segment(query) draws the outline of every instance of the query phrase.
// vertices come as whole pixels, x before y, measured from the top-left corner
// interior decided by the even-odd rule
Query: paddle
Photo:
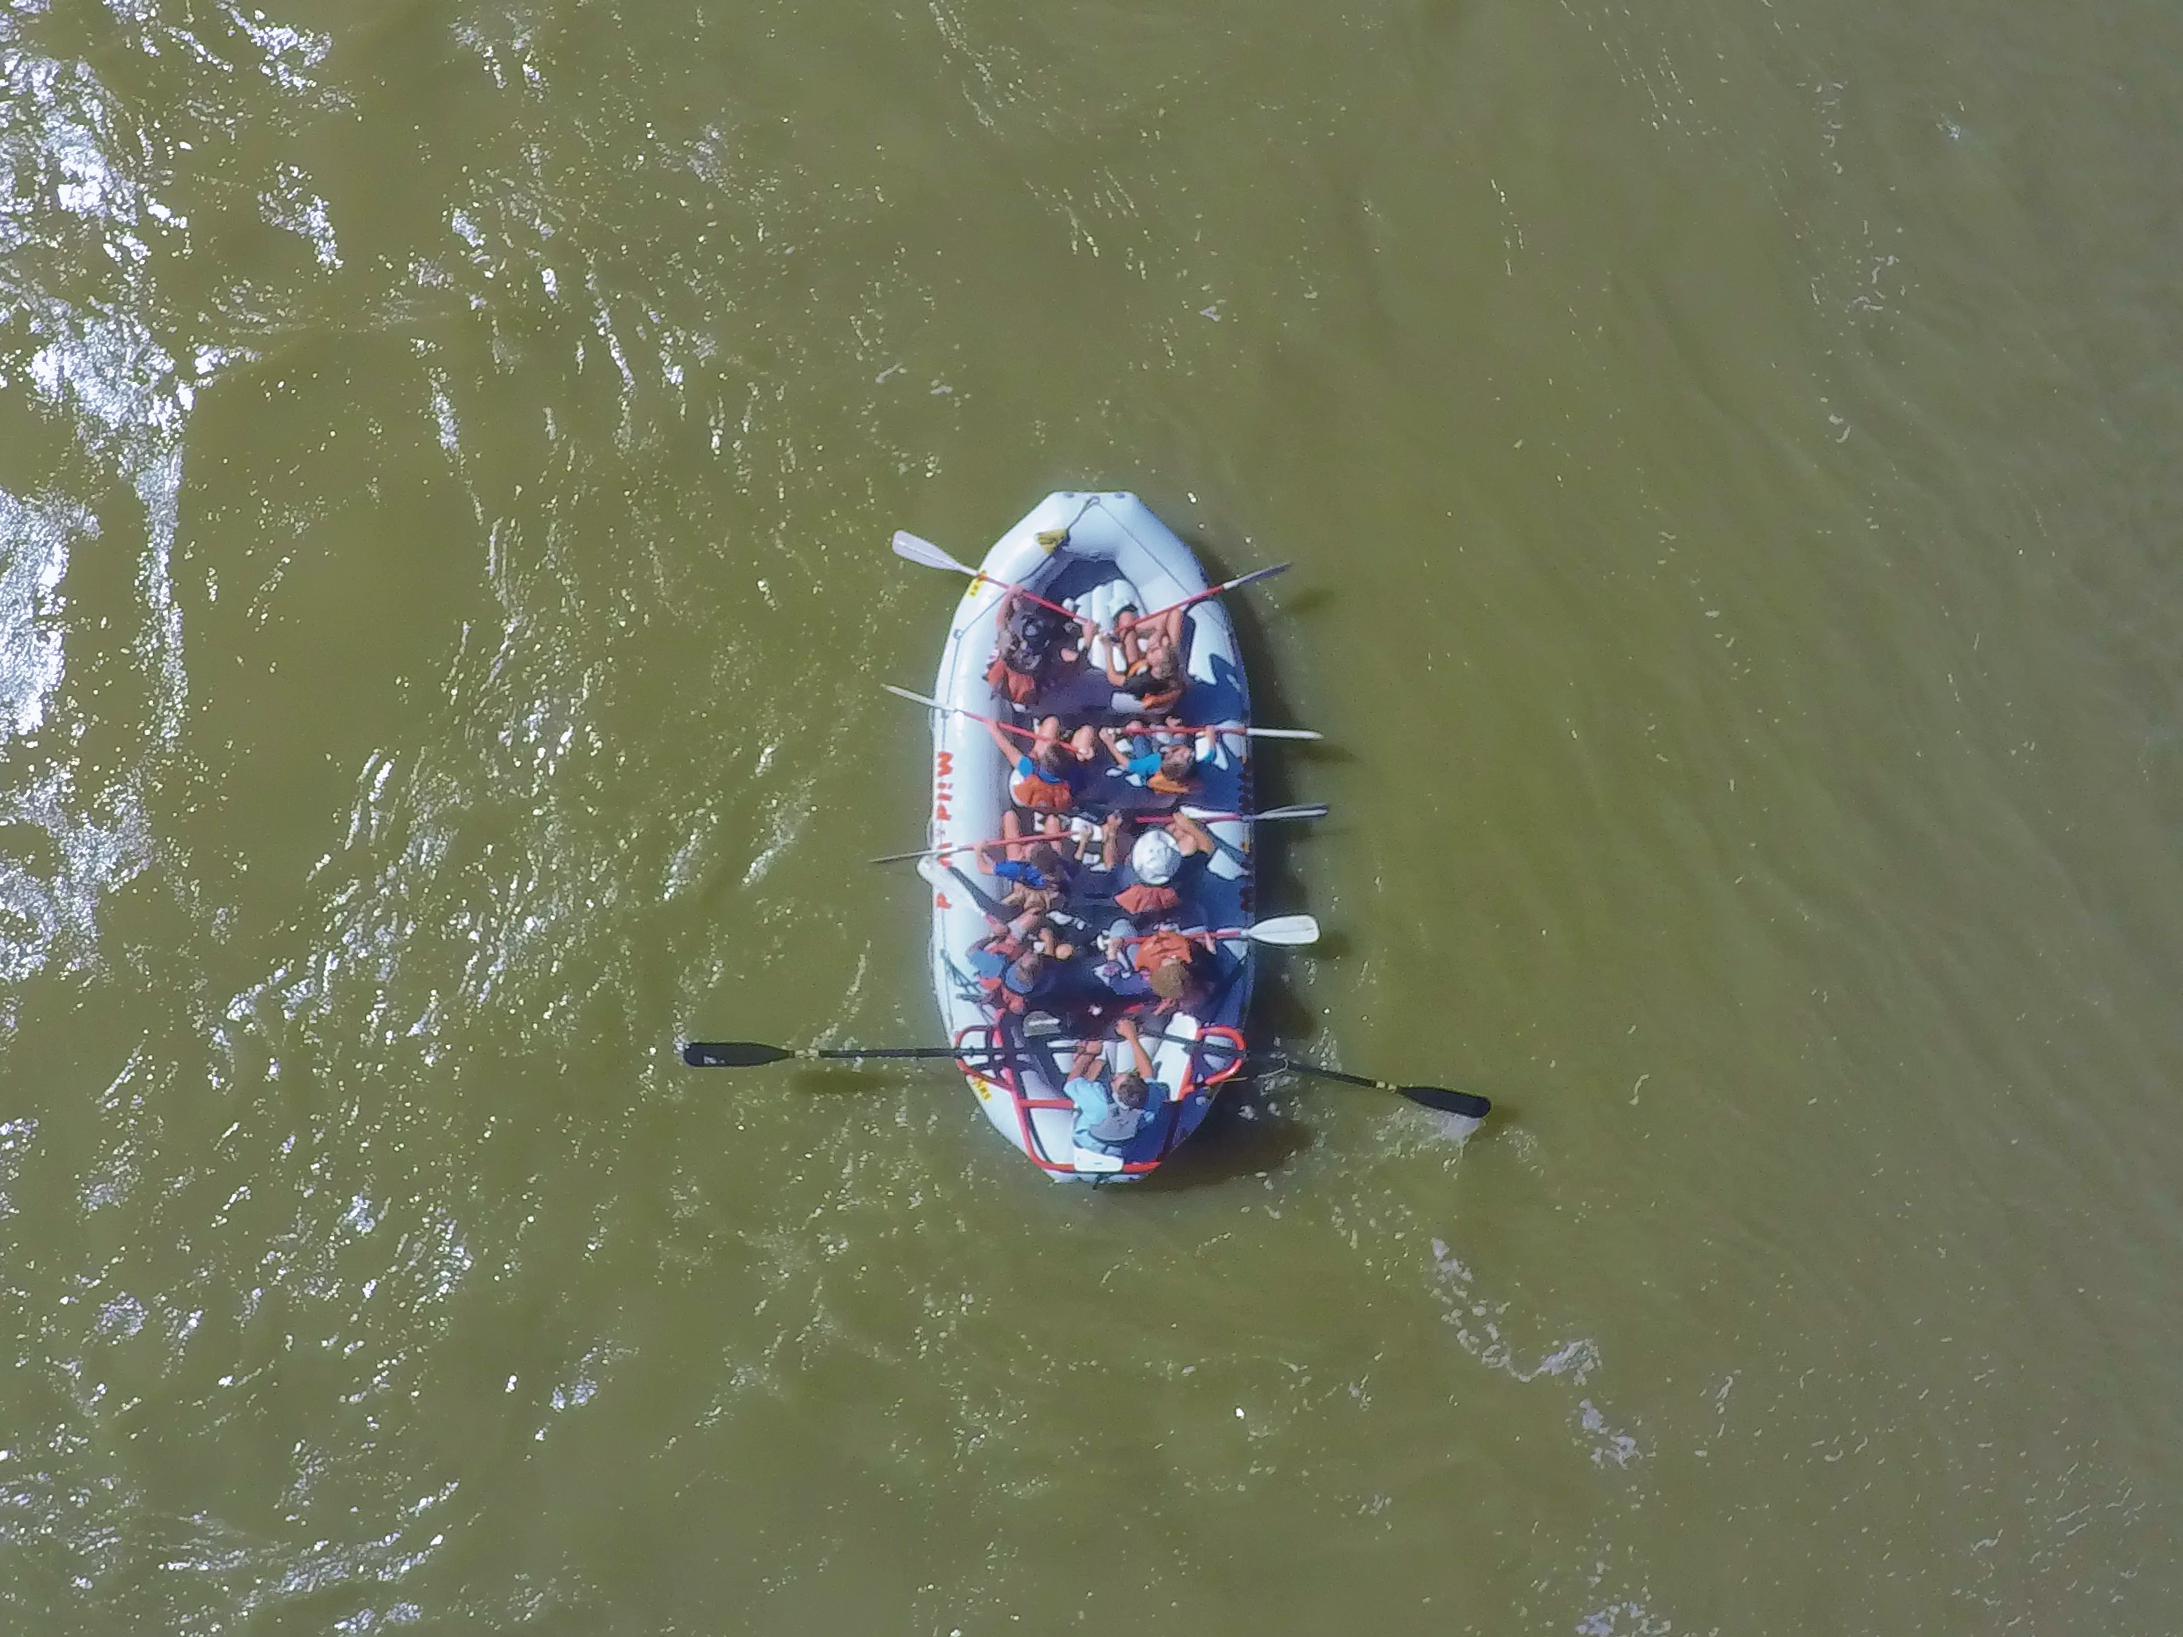
[[[923,1047],[842,1049],[786,1048],[755,1042],[687,1042],[681,1052],[687,1066],[736,1068],[762,1066],[789,1060],[950,1059],[1005,1055],[992,1048]],[[1276,1052],[1263,1057],[1276,1071],[1290,1071],[1345,1084],[1392,1092],[1439,1112],[1481,1121],[1490,1113],[1492,1103],[1484,1096],[1431,1086],[1405,1086],[1309,1064]],[[1144,1031],[1144,1037],[1185,1045],[1204,1044],[1184,1037]]]
[[[1307,913],[1263,919],[1247,927],[1226,929],[1208,934],[1217,941],[1232,941],[1246,938],[1254,942],[1287,947],[1307,946],[1318,941],[1320,929],[1314,917]],[[1151,934],[1115,940],[1119,943],[1143,942]]]
[[[1192,595],[1144,617],[1136,623],[1145,624],[1159,619],[1167,613],[1187,608],[1195,604],[1256,581],[1272,577],[1286,571],[1292,564],[1278,563],[1252,571]]]
[[[945,1059],[997,1055],[991,1049],[934,1047],[844,1049],[786,1048],[754,1042],[732,1041],[724,1042],[688,1042],[682,1049],[682,1059],[687,1066],[740,1068],[767,1065],[787,1060],[859,1060],[867,1058],[906,1059]]]
[[[875,865],[974,850],[982,846],[1027,846],[1042,840],[1058,845],[1071,839],[1065,835],[1058,837],[1035,834],[996,838],[986,842],[964,842],[871,858],[868,862]],[[1326,817],[1330,809],[1326,803],[1277,807],[1257,814],[1190,812],[1189,816],[1204,822],[1238,822],[1251,823]],[[1149,821],[1166,822],[1168,815],[1144,815]]]
[[[923,566],[958,572],[975,580],[1000,586],[1004,591],[1013,591],[1030,601],[1060,614],[1073,622],[1080,622],[1082,617],[1064,607],[1029,592],[1021,586],[999,581],[979,570],[963,563],[938,546],[906,531],[897,531],[892,538],[892,547],[896,555]]]
[[[1028,739],[1036,739],[1035,731],[890,684],[882,684],[886,691],[904,699],[933,709],[955,713]],[[1207,732],[1231,736],[1241,733],[1251,737],[1302,740],[1320,740],[1324,735],[1314,730],[1275,729],[1252,726],[1247,728],[1223,727],[1184,727],[1173,730],[1178,737]]]
[[[1422,1105],[1442,1112],[1478,1120],[1484,1119],[1491,1110],[1491,1101],[1484,1096],[1432,1086],[1406,1086],[1327,1069],[1276,1054],[1272,1060],[1278,1068],[1347,1084],[1394,1092]]]
[[[1260,1058],[1275,1069],[1290,1071],[1351,1085],[1393,1092],[1436,1111],[1482,1121],[1491,1110],[1491,1100],[1479,1095],[1432,1086],[1404,1086],[1321,1067],[1300,1061],[1278,1053],[1269,1053]],[[1145,1037],[1187,1045],[1202,1043],[1177,1036],[1145,1032]]]

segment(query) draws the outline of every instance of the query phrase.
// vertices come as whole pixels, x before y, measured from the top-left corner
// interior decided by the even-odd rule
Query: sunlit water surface
[[[20,1631],[1011,1632],[2162,1632],[2183,1626],[2181,1026],[2183,473],[2183,19],[2158,6],[1670,4],[648,5],[0,0],[0,1335],[0,1611]],[[1485,1090],[1500,1111],[1465,1143],[1399,1099],[1294,1081],[1252,1089],[1153,1185],[1092,1193],[1045,1183],[939,1071],[691,1073],[671,1050],[687,1034],[830,1043],[926,1039],[921,888],[862,860],[922,839],[924,724],[877,685],[926,680],[957,584],[887,555],[897,526],[971,556],[1049,488],[1136,488],[1223,570],[1295,561],[1240,609],[1266,718],[1324,730],[1323,748],[1267,752],[1266,797],[1336,806],[1267,858],[1262,902],[1319,915],[1329,938],[1270,971],[1263,1028],[1351,1069]]]

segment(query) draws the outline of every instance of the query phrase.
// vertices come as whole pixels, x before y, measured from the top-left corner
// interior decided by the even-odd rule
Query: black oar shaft
[[[1396,1091],[1403,1089],[1395,1084],[1302,1062],[1282,1055],[1274,1055],[1270,1060],[1279,1068],[1349,1084],[1381,1090]]]

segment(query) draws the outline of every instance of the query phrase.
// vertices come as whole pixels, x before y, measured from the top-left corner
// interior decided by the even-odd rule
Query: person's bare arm
[[[992,740],[1001,751],[1005,765],[1012,770],[1023,752],[1011,739],[997,722],[988,720],[984,725]]]
[[[1208,828],[1194,818],[1178,811],[1170,816],[1170,830],[1183,855],[1200,854],[1210,856],[1217,851],[1217,841]]]
[[[1156,1079],[1152,1061],[1141,1040],[1138,1027],[1134,1020],[1125,1018],[1117,1022],[1117,1031],[1130,1047],[1136,1072],[1148,1085]]]
[[[1126,635],[1117,632],[1108,643],[1103,660],[1103,666],[1108,683],[1113,687],[1119,688],[1128,676],[1124,667],[1128,659]]]

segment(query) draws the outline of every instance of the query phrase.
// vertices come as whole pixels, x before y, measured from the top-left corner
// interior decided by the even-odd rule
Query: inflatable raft
[[[1067,722],[1121,723],[1140,710],[1093,666],[1054,666],[1033,710],[1013,706],[989,680],[1004,584],[1014,584],[1050,602],[1091,612],[1104,623],[1123,606],[1152,613],[1208,589],[1191,550],[1132,493],[1061,493],[1049,495],[991,548],[954,613],[941,659],[934,697],[955,709],[934,712],[932,848],[958,849],[1002,835],[1009,769],[980,717],[1029,725],[1037,715],[1058,714]],[[996,1130],[1056,1179],[1100,1182],[1139,1178],[1160,1165],[1203,1121],[1219,1085],[1240,1069],[1253,973],[1252,944],[1241,936],[1219,943],[1195,1005],[1144,1026],[1170,1039],[1145,1041],[1167,1099],[1119,1155],[1076,1147],[1074,1110],[1062,1090],[1077,1039],[1059,1007],[1018,1017],[997,1013],[971,972],[971,947],[987,936],[1000,882],[982,874],[968,851],[948,851],[922,868],[933,895],[932,975],[941,1016],[971,1090]],[[1186,611],[1186,690],[1170,712],[1192,726],[1242,729],[1249,721],[1248,692],[1233,624],[1216,597]],[[1218,931],[1249,926],[1253,913],[1252,826],[1231,816],[1206,820],[1219,848],[1192,876],[1177,923]],[[1250,741],[1239,732],[1200,737],[1199,786],[1186,808],[1197,815],[1253,813]],[[1125,882],[1127,864],[1099,880],[1079,871],[1070,906],[1087,946],[1114,912],[1097,907]],[[1095,769],[1100,797],[1126,809],[1137,796],[1126,782]],[[1108,1041],[1110,1067],[1128,1068],[1120,1042]]]

